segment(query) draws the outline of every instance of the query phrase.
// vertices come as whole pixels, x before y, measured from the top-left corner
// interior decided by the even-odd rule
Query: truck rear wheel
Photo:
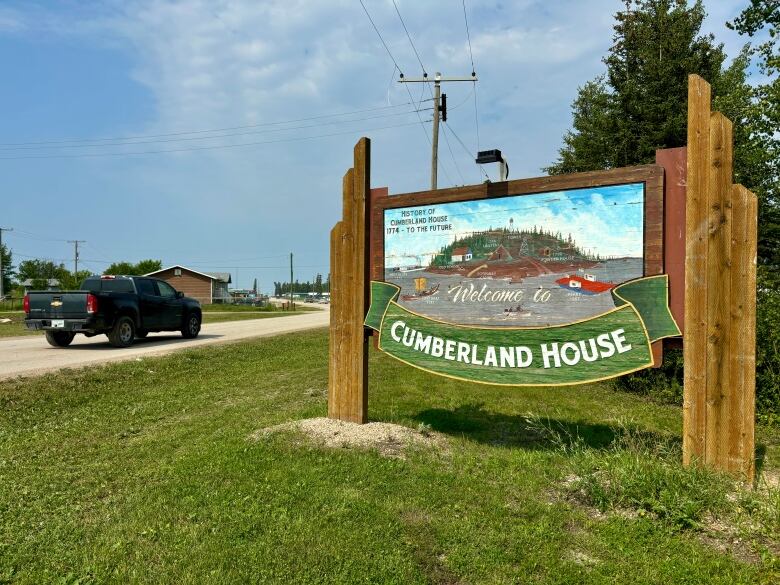
[[[46,331],[45,334],[47,342],[54,347],[67,347],[73,341],[75,334],[71,332],[63,331]]]
[[[112,346],[122,348],[130,346],[133,342],[135,335],[135,327],[132,319],[126,315],[118,318],[108,336],[109,342]]]

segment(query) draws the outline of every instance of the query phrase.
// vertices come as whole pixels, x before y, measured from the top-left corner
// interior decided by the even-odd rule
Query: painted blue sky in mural
[[[428,263],[432,254],[458,238],[492,228],[509,228],[517,230],[531,230],[535,225],[548,231],[559,232],[566,238],[570,233],[579,248],[594,255],[641,258],[643,254],[644,187],[641,183],[614,186],[578,189],[537,194],[512,196],[495,199],[453,203],[385,210],[385,253],[387,266],[406,266]]]

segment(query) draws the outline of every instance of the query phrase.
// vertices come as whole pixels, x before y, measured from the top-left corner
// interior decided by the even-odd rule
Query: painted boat
[[[431,296],[437,292],[439,288],[439,284],[437,284],[430,289],[424,290],[418,290],[413,294],[409,294],[401,295],[401,299],[405,301],[412,301]]]
[[[560,287],[579,293],[592,295],[604,293],[614,288],[615,284],[597,281],[593,275],[587,274],[580,276],[571,274],[555,281]]]

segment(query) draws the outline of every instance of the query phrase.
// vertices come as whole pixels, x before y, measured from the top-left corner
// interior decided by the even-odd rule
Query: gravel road
[[[269,336],[327,326],[329,322],[329,311],[314,311],[292,316],[204,324],[199,337],[193,340],[184,340],[179,333],[152,333],[145,339],[137,339],[131,347],[122,349],[112,348],[104,335],[88,338],[78,334],[69,348],[56,348],[49,346],[43,335],[0,339],[0,380],[22,375],[31,376],[62,369],[132,359],[143,356],[166,354],[180,350],[218,343],[234,342],[245,339]]]

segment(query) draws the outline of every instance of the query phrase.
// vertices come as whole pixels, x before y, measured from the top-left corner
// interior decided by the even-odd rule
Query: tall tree
[[[738,150],[738,160],[744,165],[742,180],[755,191],[759,198],[758,282],[757,295],[758,305],[756,328],[757,339],[756,360],[757,411],[768,419],[780,420],[780,318],[780,134],[780,53],[778,39],[780,32],[780,2],[776,0],[751,0],[746,8],[728,26],[751,38],[762,32],[768,33],[766,40],[751,48],[750,55],[756,59],[759,70],[763,75],[758,84],[751,86],[750,107],[745,123],[749,128],[751,149],[747,157]]]
[[[50,260],[40,259],[30,259],[21,262],[18,267],[17,273],[17,277],[20,282],[30,280],[33,289],[43,289],[48,288],[48,280],[55,279],[62,285],[67,281],[70,274],[62,263],[57,264]]]
[[[713,35],[700,35],[705,12],[700,0],[689,5],[687,0],[627,0],[624,9],[615,15],[613,44],[604,60],[606,73],[581,87],[573,105],[573,129],[563,137],[564,144],[559,153],[559,160],[545,170],[552,174],[604,169],[653,162],[656,149],[681,146],[686,143],[687,99],[687,81],[689,73],[697,73],[712,83],[718,80],[725,57],[721,45],[716,44]]]
[[[135,266],[135,274],[139,275],[143,275],[158,271],[162,269],[162,260],[145,259],[138,262]]]
[[[116,262],[110,265],[104,272],[104,274],[117,275],[143,275],[160,270],[162,267],[162,262],[159,260],[145,259],[147,260],[142,260],[137,263],[127,262]]]
[[[780,344],[780,329],[777,325],[779,301],[775,293],[780,283],[771,284],[769,274],[780,272],[780,207],[778,199],[778,131],[780,127],[777,73],[780,63],[776,44],[780,5],[777,0],[749,0],[750,4],[731,25],[740,32],[750,36],[769,28],[770,40],[753,49],[746,48],[726,68],[722,45],[716,44],[712,35],[702,35],[700,31],[705,14],[701,1],[673,0],[629,0],[615,17],[614,43],[605,59],[606,73],[581,87],[572,107],[574,127],[564,137],[558,160],[546,170],[553,174],[602,169],[653,162],[656,149],[683,146],[687,141],[687,86],[689,73],[697,73],[713,85],[714,109],[720,110],[734,122],[734,178],[757,194],[759,201],[759,261],[764,269],[759,271],[757,327],[762,337],[757,356],[757,395],[762,409],[780,411],[780,359],[775,348]],[[641,373],[619,379],[622,387],[647,388],[666,375],[679,378],[682,367],[679,354],[666,353],[663,371]],[[758,56],[760,69],[768,81],[757,85],[748,78],[752,56]]]
[[[756,58],[759,70],[763,75],[763,80],[751,88],[750,103],[746,123],[749,129],[752,149],[749,157],[740,156],[748,168],[744,174],[750,176],[742,181],[759,195],[759,262],[773,269],[765,275],[778,277],[777,272],[780,267],[780,136],[777,131],[780,127],[780,51],[778,40],[780,33],[780,2],[776,0],[750,0],[749,4],[733,22],[727,23],[729,27],[750,38],[762,32],[768,33],[767,39],[750,49],[749,55]]]

